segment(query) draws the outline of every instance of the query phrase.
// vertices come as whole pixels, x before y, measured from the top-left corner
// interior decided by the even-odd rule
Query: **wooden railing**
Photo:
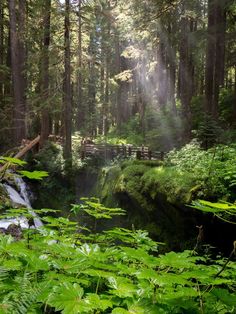
[[[144,146],[137,147],[130,145],[120,145],[98,144],[87,144],[87,143],[81,145],[81,158],[82,160],[86,158],[86,157],[97,156],[101,157],[105,159],[109,159],[111,160],[118,157],[127,158],[133,157],[134,158],[142,160],[153,160],[151,159],[158,160],[163,160],[164,156],[164,152],[155,152],[151,151],[148,147]]]

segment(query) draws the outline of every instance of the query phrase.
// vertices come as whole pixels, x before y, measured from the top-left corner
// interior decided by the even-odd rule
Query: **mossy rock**
[[[143,192],[148,193],[152,199],[156,198],[159,193],[167,197],[167,201],[173,204],[185,204],[191,202],[193,196],[197,195],[201,186],[198,182],[197,178],[193,175],[191,173],[183,172],[172,167],[156,167],[148,170],[142,177]]]
[[[167,242],[166,248],[177,248],[184,247],[184,242],[190,229],[183,227],[191,224],[190,234],[197,223],[193,217],[193,210],[189,208],[187,213],[182,211],[181,204],[191,200],[193,194],[198,192],[199,186],[190,173],[186,178],[184,173],[178,172],[174,168],[159,166],[158,167],[141,162],[131,161],[127,161],[120,165],[103,168],[99,177],[98,184],[100,191],[99,195],[103,203],[108,206],[119,206],[127,210],[127,221],[137,228],[148,230],[157,241]]]
[[[11,206],[11,202],[7,192],[3,185],[0,184],[0,212],[7,208],[9,208]]]

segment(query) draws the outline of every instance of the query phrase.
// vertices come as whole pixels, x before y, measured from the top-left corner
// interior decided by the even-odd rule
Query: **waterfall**
[[[26,184],[25,183],[21,177],[17,177],[18,178],[15,178],[16,187],[17,186],[19,191],[18,191],[11,186],[7,184],[3,184],[9,196],[9,197],[13,204],[23,205],[24,207],[28,208],[29,213],[33,216],[34,224],[36,228],[43,226],[43,223],[32,209],[30,202]],[[29,228],[29,225],[27,220],[25,217],[21,216],[22,217],[1,219],[0,222],[0,228],[4,228],[5,229],[11,224],[15,224],[20,225],[22,229]]]

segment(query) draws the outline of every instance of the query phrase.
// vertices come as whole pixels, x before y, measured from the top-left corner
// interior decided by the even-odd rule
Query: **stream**
[[[16,188],[14,188],[10,185],[5,183],[3,185],[6,190],[11,201],[13,206],[16,205],[24,205],[22,206],[28,208],[28,212],[34,217],[33,219],[35,228],[39,228],[39,227],[43,226],[43,224],[39,217],[37,215],[33,210],[31,206],[28,193],[26,184],[21,177],[17,177],[16,179],[15,177],[15,182]],[[9,225],[14,224],[19,225],[22,229],[26,229],[29,228],[29,224],[27,218],[23,216],[20,216],[16,218],[12,218],[0,219],[0,228],[7,229]]]

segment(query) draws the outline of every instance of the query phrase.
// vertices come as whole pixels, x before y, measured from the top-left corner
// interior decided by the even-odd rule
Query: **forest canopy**
[[[160,1],[154,0],[137,1],[91,0],[65,1],[43,0],[38,1],[16,0],[2,0],[0,6],[0,92],[1,122],[0,133],[1,151],[20,144],[23,138],[33,138],[41,134],[41,146],[51,133],[63,138],[65,158],[71,158],[71,134],[77,134],[86,137],[107,139],[112,136],[137,145],[144,143],[155,149],[169,150],[174,147],[178,147],[195,137],[199,138],[206,148],[219,141],[232,141],[235,137],[236,102],[235,37],[235,22],[236,7],[233,0]]]

